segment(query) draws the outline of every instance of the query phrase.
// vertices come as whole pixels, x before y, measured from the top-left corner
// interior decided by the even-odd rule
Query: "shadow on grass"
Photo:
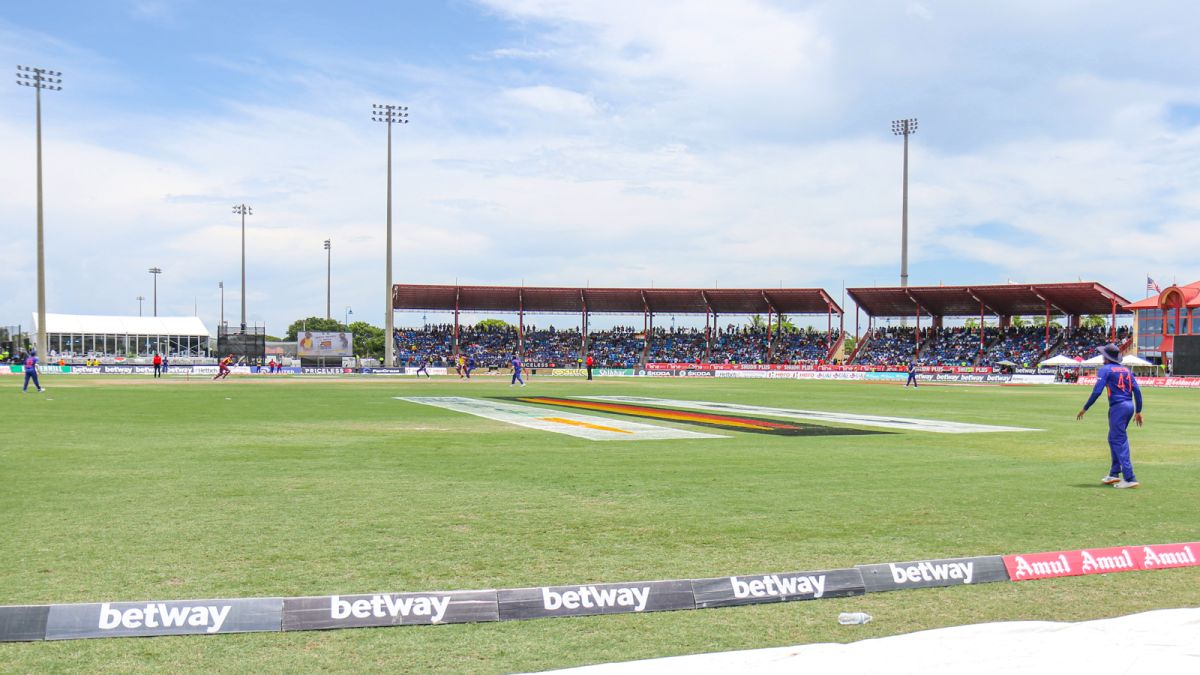
[[[1078,484],[1071,486],[1077,488],[1100,488],[1111,489],[1110,485],[1099,483],[1087,483],[1083,484]]]

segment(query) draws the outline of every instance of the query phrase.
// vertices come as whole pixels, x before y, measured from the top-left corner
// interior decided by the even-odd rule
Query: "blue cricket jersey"
[[[1096,401],[1103,390],[1108,389],[1109,406],[1135,400],[1135,412],[1141,413],[1142,407],[1142,397],[1140,388],[1133,374],[1127,367],[1116,364],[1107,363],[1100,368],[1097,375],[1097,382],[1084,408],[1085,411]]]

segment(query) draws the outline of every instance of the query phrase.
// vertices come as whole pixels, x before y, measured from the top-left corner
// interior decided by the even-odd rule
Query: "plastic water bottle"
[[[843,612],[839,614],[838,619],[839,624],[844,625],[849,625],[866,624],[872,620],[872,616],[864,612]]]

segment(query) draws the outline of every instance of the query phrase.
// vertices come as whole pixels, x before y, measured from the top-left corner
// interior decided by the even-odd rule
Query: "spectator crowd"
[[[823,360],[840,335],[836,329],[831,334],[811,329],[773,331],[769,339],[766,327],[730,325],[711,329],[711,346],[708,329],[655,327],[650,331],[648,348],[645,331],[626,326],[589,332],[589,350],[598,367],[635,368],[641,364],[644,354],[648,362],[749,364],[815,362]],[[531,366],[578,367],[582,362],[582,334],[578,328],[558,329],[527,326],[520,337],[524,361]],[[454,326],[444,324],[413,328],[397,328],[394,335],[399,364],[413,366],[427,360],[438,366],[451,365],[454,351]],[[503,366],[518,349],[518,330],[511,325],[459,326],[458,340],[460,352],[475,359],[477,367]]]

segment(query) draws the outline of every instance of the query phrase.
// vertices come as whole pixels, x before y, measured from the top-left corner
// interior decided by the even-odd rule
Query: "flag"
[[[1159,286],[1151,277],[1147,276],[1146,293],[1160,293],[1161,291]]]

